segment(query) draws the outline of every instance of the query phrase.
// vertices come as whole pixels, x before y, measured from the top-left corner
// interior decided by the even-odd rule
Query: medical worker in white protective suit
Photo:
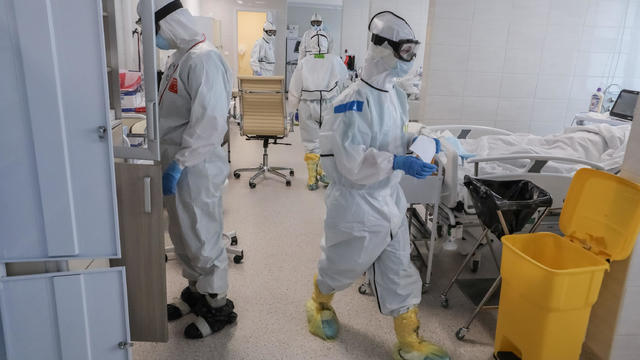
[[[328,53],[328,39],[324,31],[318,31],[311,39],[310,49],[314,55],[305,57],[297,66],[294,72],[290,83],[288,96],[289,109],[298,109],[300,121],[300,134],[306,152],[304,157],[308,170],[308,181],[307,186],[309,190],[317,190],[319,181],[328,185],[328,181],[319,163],[320,157],[319,133],[326,114],[333,111],[331,104],[334,98],[344,90],[348,76],[347,68],[338,57]]]
[[[331,51],[333,47],[333,42],[327,33],[326,27],[322,25],[323,23],[322,17],[318,13],[314,13],[311,18],[310,22],[311,28],[304,33],[300,41],[299,49],[298,64],[302,61],[302,59],[308,55],[313,53],[313,43],[312,38],[316,33],[318,31],[324,31],[328,41],[328,45],[327,52]]]
[[[220,54],[193,25],[194,19],[188,10],[182,7],[180,1],[155,0],[156,44],[161,49],[175,49],[167,64],[159,89],[159,127],[163,173],[162,186],[169,217],[169,232],[177,256],[183,265],[183,275],[189,282],[178,301],[168,306],[168,320],[174,320],[194,311],[197,319],[185,328],[184,334],[188,338],[201,338],[220,330],[236,320],[233,302],[227,299],[228,281],[227,277],[228,263],[225,245],[222,236],[223,230],[222,192],[224,183],[229,171],[226,153],[221,146],[227,129],[227,116],[231,94],[231,71]],[[143,0],[138,3],[138,15],[142,9]]]
[[[395,79],[405,76],[411,69],[418,43],[411,28],[405,20],[391,12],[385,11],[375,15],[368,26],[372,36],[360,80],[353,84],[334,101],[333,113],[323,125],[320,140],[323,165],[332,182],[326,194],[325,235],[312,297],[306,304],[309,332],[325,340],[334,339],[338,333],[338,320],[331,303],[334,293],[348,287],[366,271],[382,314],[393,316],[396,336],[398,341],[393,350],[393,359],[447,360],[449,356],[445,350],[420,338],[417,306],[421,300],[421,280],[417,270],[410,260],[410,245],[407,220],[405,216],[406,201],[399,183],[403,173],[418,178],[425,178],[435,171],[436,167],[415,157],[406,155],[414,136],[405,132],[408,115],[407,95],[395,85]]]
[[[253,71],[253,76],[272,76],[275,65],[275,58],[273,45],[276,35],[276,28],[271,22],[267,21],[263,26],[263,36],[255,42],[252,51],[250,61],[250,65]]]

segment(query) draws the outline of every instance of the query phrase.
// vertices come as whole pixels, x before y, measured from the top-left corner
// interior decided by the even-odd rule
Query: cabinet
[[[121,254],[118,227],[114,162],[110,125],[101,1],[67,0],[53,3],[45,0],[0,0],[0,65],[8,74],[0,84],[0,107],[2,127],[0,134],[0,173],[3,177],[0,193],[0,227],[3,231],[0,244],[0,358],[11,360],[47,359],[82,360],[90,359],[113,360],[131,359],[125,272],[122,267],[89,271],[68,271],[65,265],[69,260],[101,258],[119,258]],[[43,261],[45,274],[6,276],[6,264]]]

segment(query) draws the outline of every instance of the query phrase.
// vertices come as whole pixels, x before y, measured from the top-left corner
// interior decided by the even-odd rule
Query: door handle
[[[151,212],[151,177],[146,176],[148,177],[144,177],[144,209],[145,213],[150,214]]]

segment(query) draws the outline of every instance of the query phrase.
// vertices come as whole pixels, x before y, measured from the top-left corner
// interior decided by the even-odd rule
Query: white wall
[[[343,5],[341,45],[340,53],[344,55],[344,50],[347,49],[349,53],[356,56],[356,68],[362,66],[367,47],[368,29],[370,0],[344,0]]]
[[[310,21],[311,16],[316,12],[323,18],[323,24],[328,28],[328,34],[333,41],[333,47],[332,52],[338,56],[342,55],[341,47],[342,19],[342,5],[335,5],[329,6],[320,2],[318,4],[302,3],[294,3],[290,1],[287,10],[287,25],[299,25],[299,36],[301,37],[305,32],[311,28]]]
[[[587,110],[590,96],[596,88],[615,81],[629,88],[640,88],[640,61],[638,50],[640,39],[640,0],[431,0],[427,56],[423,84],[423,121],[430,124],[452,124],[463,123],[492,126],[515,131],[528,131],[539,134],[561,131],[564,126],[568,125],[576,112]]]

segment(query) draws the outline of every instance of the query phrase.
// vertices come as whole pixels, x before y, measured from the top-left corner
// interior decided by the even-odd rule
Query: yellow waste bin
[[[609,268],[609,261],[625,259],[630,255],[640,228],[640,185],[608,173],[590,169],[581,169],[574,176],[560,217],[559,226],[565,237],[550,233],[541,233],[504,236],[501,272],[503,279],[501,291],[495,345],[496,358],[510,358],[514,355],[524,360],[578,360],[587,329],[591,308],[597,299],[604,274]]]

